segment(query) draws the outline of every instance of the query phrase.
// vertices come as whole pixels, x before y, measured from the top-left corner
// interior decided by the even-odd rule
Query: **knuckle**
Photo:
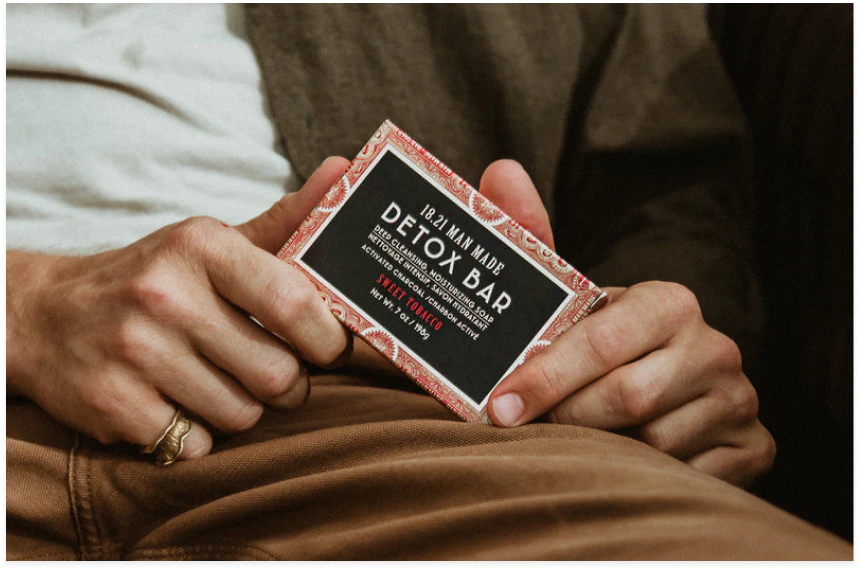
[[[701,311],[697,297],[691,290],[682,284],[670,282],[660,282],[660,287],[663,298],[667,301],[669,306],[678,317],[679,319],[686,320],[693,318],[699,320],[702,316]]]
[[[291,207],[296,196],[288,193],[272,205],[264,214],[267,219],[274,225],[282,225],[284,219],[289,216]]]
[[[756,477],[761,476],[767,473],[772,469],[776,456],[776,443],[769,431],[762,427],[762,433],[753,450],[752,457],[750,462],[752,471]]]
[[[149,364],[158,361],[155,336],[146,325],[135,319],[124,319],[118,326],[112,338],[112,354],[121,361],[132,365],[138,368],[145,368]]]
[[[588,349],[591,354],[593,360],[598,367],[603,370],[608,369],[613,362],[616,355],[620,354],[624,347],[626,335],[622,328],[616,323],[610,321],[602,322],[597,325],[591,325],[588,321],[584,321],[583,325],[590,324],[584,328],[584,335],[588,345]]]
[[[671,456],[676,456],[677,444],[675,440],[669,432],[652,423],[642,426],[640,430],[640,439],[654,448]]]
[[[734,391],[731,396],[732,416],[736,421],[747,422],[757,418],[759,407],[759,401],[757,393],[751,384],[745,384],[744,386]]]
[[[716,332],[717,334],[712,344],[712,348],[715,354],[718,365],[727,370],[736,371],[741,371],[743,366],[742,356],[738,345],[731,339],[722,333]]]
[[[88,391],[88,394],[84,397],[99,419],[106,424],[112,424],[116,421],[118,416],[115,403],[110,396],[111,391],[102,389],[100,382],[99,385]]]
[[[653,381],[649,378],[638,376],[625,376],[618,381],[619,402],[622,414],[635,423],[644,421],[652,417],[657,408],[659,396],[655,388]]]
[[[556,402],[567,393],[565,387],[566,383],[560,369],[558,367],[544,359],[532,359],[527,361],[533,379],[537,386],[536,394],[542,395],[542,399]]]
[[[265,286],[263,294],[282,314],[286,319],[291,321],[305,319],[309,317],[318,295],[314,287],[310,284],[297,280],[290,283],[285,283],[274,276]]]
[[[262,367],[258,370],[256,382],[257,384],[256,391],[258,396],[264,400],[268,400],[275,399],[290,391],[295,385],[299,379],[300,375],[300,368],[295,359],[291,358],[273,362]]]
[[[198,216],[189,218],[175,225],[168,234],[164,244],[168,249],[184,253],[199,253],[211,242],[216,233],[223,229],[222,224],[213,218],[204,216]]]
[[[171,280],[160,272],[152,271],[131,281],[128,285],[126,295],[133,306],[144,310],[144,312],[161,318],[167,317],[181,312],[184,305],[178,298],[178,289],[171,286]]]

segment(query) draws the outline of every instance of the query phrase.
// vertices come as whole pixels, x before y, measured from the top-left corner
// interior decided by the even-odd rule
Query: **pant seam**
[[[81,560],[98,560],[103,559],[104,551],[100,526],[95,513],[93,489],[92,484],[92,462],[86,453],[86,447],[80,434],[76,432],[76,439],[70,461],[69,484],[70,496],[76,529],[79,541]]]
[[[87,553],[78,505],[78,496],[75,485],[77,464],[76,457],[80,443],[80,434],[75,432],[74,444],[69,453],[68,468],[68,487],[71,515],[77,539],[78,554],[81,560],[87,560]]]
[[[87,504],[89,517],[93,523],[92,545],[95,559],[104,560],[104,545],[102,527],[96,513],[95,502],[95,496],[93,492],[93,484],[92,469],[93,465],[92,458],[88,457],[86,464],[87,468],[86,473],[86,485],[88,493]]]

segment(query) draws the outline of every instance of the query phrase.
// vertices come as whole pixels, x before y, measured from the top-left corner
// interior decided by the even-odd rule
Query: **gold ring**
[[[155,443],[142,449],[142,453],[147,454],[153,454],[155,463],[160,466],[166,466],[174,463],[182,451],[184,441],[191,429],[191,423],[182,411],[178,407],[171,423]]]

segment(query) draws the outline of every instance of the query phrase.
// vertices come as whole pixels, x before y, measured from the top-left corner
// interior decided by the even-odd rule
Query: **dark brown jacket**
[[[328,155],[354,156],[384,118],[391,119],[474,185],[487,165],[498,158],[516,158],[531,174],[552,216],[559,252],[600,285],[627,285],[653,279],[684,283],[697,294],[707,321],[739,342],[748,362],[754,351],[752,340],[760,327],[760,302],[748,231],[749,203],[743,117],[707,29],[705,9],[701,6],[423,5],[258,5],[247,8],[248,28],[262,67],[273,111],[292,164],[304,178]]]

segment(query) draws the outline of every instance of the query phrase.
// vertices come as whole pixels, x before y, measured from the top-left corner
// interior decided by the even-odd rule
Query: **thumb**
[[[504,158],[489,165],[481,178],[479,190],[487,198],[548,246],[554,249],[554,242],[548,214],[530,177],[518,162]]]
[[[340,176],[349,166],[349,161],[341,157],[329,157],[320,165],[298,192],[285,195],[268,210],[256,217],[235,227],[258,247],[273,253],[280,249]]]

